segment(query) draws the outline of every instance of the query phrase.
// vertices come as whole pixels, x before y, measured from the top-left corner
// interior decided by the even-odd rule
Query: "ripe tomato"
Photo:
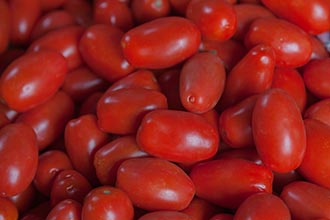
[[[221,60],[218,56],[207,52],[196,54],[187,60],[183,66],[180,73],[180,83],[179,87],[180,95],[181,102],[186,109],[191,112],[198,113],[204,113],[210,110],[215,107],[221,96],[224,89],[226,76],[225,69]]]
[[[0,197],[0,219],[7,220],[17,220],[18,218],[18,214],[19,214],[17,209],[14,204],[14,203],[7,199],[2,197]]]
[[[131,3],[131,10],[135,21],[140,24],[141,23],[145,23],[145,22],[153,20],[157,18],[164,17],[170,14],[170,9],[171,11],[169,0],[132,0]]]
[[[146,68],[157,69],[169,67],[178,64],[197,52],[201,39],[201,35],[199,29],[189,20],[182,17],[170,16],[169,17],[159,18],[135,27],[126,32],[121,41],[121,45],[123,50],[124,55],[131,65],[138,68]]]
[[[8,4],[6,0],[0,0],[0,34],[1,32],[0,39],[0,54],[1,54],[6,51],[9,44],[10,38],[10,17],[9,8]]]
[[[219,138],[217,129],[204,118],[201,116],[188,112],[173,110],[155,110],[148,113],[143,119],[137,132],[137,142],[140,148],[151,155],[172,161],[185,163],[184,162],[192,163],[211,158],[215,155],[218,149]]]
[[[84,220],[100,220],[112,218],[110,219],[114,220],[132,220],[134,215],[134,211],[132,203],[126,193],[121,190],[120,189],[108,186],[101,186],[95,188],[89,192],[84,201],[82,208],[81,219]]]
[[[8,106],[17,111],[22,112],[29,110],[41,104],[51,98],[58,90],[64,81],[67,70],[67,62],[61,54],[51,51],[39,51],[25,54],[18,58],[10,64],[2,74],[0,80],[0,91],[2,97],[8,105]]]
[[[155,158],[134,158],[132,159],[127,159],[119,166],[117,176],[116,187],[126,192],[134,205],[145,210],[181,210],[187,207],[193,198],[195,191],[194,185],[188,175],[178,166],[166,160]]]
[[[7,125],[0,130],[0,177],[1,175],[0,184],[0,195],[5,197],[8,196],[12,196],[24,191],[30,184],[33,180],[37,169],[38,157],[38,149],[36,141],[36,137],[34,131],[28,126],[24,124],[20,123],[14,123]]]
[[[304,113],[304,118],[307,119],[315,119],[320,121],[330,126],[330,99],[323,99],[309,106]]]
[[[51,209],[45,220],[60,220],[65,219],[76,220],[80,220],[81,218],[81,213],[82,205],[78,202],[74,200],[70,199],[65,199],[60,202],[54,207]]]

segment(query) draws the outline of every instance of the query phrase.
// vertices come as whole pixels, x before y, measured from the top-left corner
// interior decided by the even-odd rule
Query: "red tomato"
[[[153,20],[154,19],[167,16],[170,14],[170,4],[169,0],[132,0],[131,3],[131,10],[134,17],[134,21],[138,23],[142,23]]]
[[[126,60],[123,55],[120,44],[120,40],[124,34],[122,31],[115,27],[103,24],[97,24],[93,25],[86,29],[80,41],[79,46],[80,52],[83,58],[86,63],[94,72],[108,81],[113,82],[125,76],[134,70],[133,68]]]
[[[47,11],[55,9],[60,7],[67,1],[65,0],[40,0],[41,8],[43,11]]]
[[[92,13],[93,15],[92,5],[90,1],[82,0],[66,0],[63,6],[63,9],[67,11],[72,15],[73,15],[75,19],[78,24],[86,27],[92,24]]]
[[[1,175],[0,184],[0,196],[12,196],[24,191],[30,184],[33,180],[37,169],[38,157],[38,150],[35,133],[33,131],[30,127],[21,123],[13,123],[3,127],[0,131],[0,177]]]
[[[212,0],[192,0],[188,5],[186,11],[186,17],[194,22],[200,30],[203,38],[213,40],[222,41],[227,40],[233,36],[236,31],[237,27],[237,17],[233,5],[226,1]]]
[[[276,15],[286,20],[299,26],[307,32],[314,34],[319,34],[324,32],[330,29],[330,10],[329,12],[330,6],[329,1],[325,0],[301,0],[293,2],[294,1],[288,1],[266,0],[261,0],[264,5],[268,8]]]
[[[280,220],[278,219],[285,220],[291,220],[291,216],[288,208],[284,202],[278,197],[270,193],[266,193],[262,192],[263,193],[257,193],[248,197],[238,208],[234,216],[233,220],[247,220],[251,219],[256,220]]]
[[[121,41],[121,45],[125,56],[132,65],[139,68],[146,68],[157,69],[169,67],[178,64],[197,52],[201,39],[200,31],[198,29],[191,21],[182,17],[169,16],[169,17],[159,18],[135,27],[126,32]]]
[[[309,91],[314,95],[320,98],[330,98],[330,74],[329,70],[330,66],[330,58],[323,58],[325,59],[313,60],[303,67],[303,78],[306,86]]]
[[[107,219],[111,218],[111,220],[132,220],[134,215],[134,211],[133,206],[129,198],[126,193],[121,190],[120,189],[108,186],[99,186],[101,187],[94,188],[86,197],[83,204],[82,209],[82,213],[81,220],[100,220]]]
[[[141,88],[130,88],[126,89],[122,89],[114,91],[106,91],[99,101],[97,107],[98,126],[104,131],[109,133],[125,135],[135,133],[142,119],[145,114],[152,110],[159,109],[167,109],[167,104],[166,97],[158,91]]]
[[[196,195],[199,197],[225,208],[236,209],[248,196],[258,192],[272,192],[272,187],[273,175],[270,169],[262,165],[258,165],[247,160],[239,159],[219,159],[200,163],[194,166],[190,172],[190,176],[196,188]]]
[[[292,219],[296,219],[307,220],[321,218],[330,218],[330,199],[329,201],[330,194],[330,190],[312,183],[303,181],[296,181],[285,186],[280,196],[284,201],[288,207],[291,213]]]
[[[7,220],[17,220],[19,215],[18,211],[14,204],[9,200],[5,198],[0,197],[0,219]]]
[[[180,212],[174,211],[154,211],[156,212],[151,212],[144,215],[139,218],[138,220],[169,220],[167,219],[176,220],[194,220],[188,215]]]
[[[311,59],[320,59],[327,58],[329,57],[329,53],[326,48],[322,41],[321,41],[316,37],[311,36],[310,38],[312,45],[312,49],[313,49],[311,57]]]
[[[272,46],[275,52],[276,58],[276,65],[279,67],[289,67],[293,68],[301,66],[307,63],[310,59],[312,52],[312,45],[309,37],[302,29],[295,25],[284,20],[276,18],[260,18],[253,21],[245,37],[245,43],[249,48],[262,43]]]
[[[280,88],[284,90],[293,98],[294,98],[301,112],[305,109],[305,108],[307,100],[307,95],[305,86],[304,81],[301,75],[298,71],[294,69],[282,68],[276,68],[273,75],[273,79],[271,88]]]
[[[270,167],[273,171],[286,173],[295,169],[302,163],[306,147],[306,134],[304,125],[300,111],[293,98],[289,96],[286,92],[280,89],[270,89],[259,96],[254,108],[252,116],[252,130],[253,136],[257,150],[264,164]]]
[[[62,28],[63,27],[76,24],[76,22],[73,16],[68,12],[64,10],[55,10],[47,13],[38,19],[34,27],[33,28],[31,35],[31,40],[35,40],[45,34],[53,30]]]
[[[252,114],[258,95],[253,95],[241,101],[235,105],[224,110],[221,114],[219,118],[219,132],[223,141],[227,143],[230,146],[236,148],[241,148],[254,146],[254,142],[252,132]]]
[[[68,199],[64,200],[63,200],[56,205],[56,206],[51,209],[45,220],[61,220],[65,219],[76,220],[80,220],[81,218],[81,211],[82,207],[80,203],[74,200]]]
[[[28,211],[28,212],[24,214],[22,218],[19,219],[22,220],[45,220],[48,214],[51,209],[49,201],[45,201],[47,202],[42,202],[32,209]]]
[[[53,207],[63,200],[68,199],[72,199],[80,203],[82,203],[83,202],[85,197],[92,188],[92,187],[86,178],[81,174],[75,170],[69,169],[67,170],[63,170],[58,173],[55,178],[52,185],[50,195],[51,206]]]
[[[235,66],[229,73],[227,77],[224,91],[219,104],[219,108],[223,109],[236,103],[252,95],[261,93],[271,87],[272,79],[275,66],[275,59],[274,50],[269,46],[264,44],[260,44],[251,49]]]
[[[129,8],[127,4],[122,2],[118,0],[97,0],[94,5],[93,12],[93,19],[96,24],[103,24],[115,26],[123,31],[128,31],[133,26],[133,22],[132,9]]]
[[[10,13],[8,4],[6,0],[0,0],[0,34],[1,32],[0,39],[0,54],[1,54],[6,51],[9,44],[10,38],[10,25],[11,27],[10,20]]]
[[[304,113],[304,118],[311,119],[315,119],[320,121],[330,126],[330,99],[323,99],[309,106]]]
[[[48,147],[52,143],[61,136],[64,131],[66,125],[69,120],[73,117],[74,113],[74,104],[72,100],[68,95],[61,91],[59,91],[50,99],[34,108],[19,115],[16,121],[24,123],[32,127],[36,134],[39,151],[43,150]],[[58,106],[62,106],[59,109]]]
[[[216,156],[216,159],[223,159],[221,158],[227,159],[231,159],[235,158],[247,160],[259,165],[262,165],[262,162],[258,153],[254,147],[252,147],[250,148],[232,149],[226,150],[220,153]]]
[[[17,111],[22,112],[29,110],[41,104],[51,98],[58,90],[64,81],[67,70],[67,63],[63,56],[56,52],[48,51],[40,51],[38,52],[29,53],[20,57],[10,64],[2,74],[0,80],[0,91],[2,97],[11,108]]]
[[[123,161],[130,158],[141,157],[147,156],[148,154],[140,150],[140,149],[136,142],[134,134],[133,136],[123,136],[115,139],[107,144],[103,146],[95,153],[94,158],[94,166],[96,170],[97,177],[101,184],[106,185],[114,185],[115,183],[118,168]]]
[[[66,153],[56,150],[48,150],[40,155],[39,158],[38,162],[38,166],[34,179],[34,184],[37,190],[43,194],[47,196],[49,196],[53,182],[56,176],[60,171],[68,169],[72,169],[72,165],[70,160]]]
[[[188,175],[180,168],[176,165],[166,160],[155,158],[135,158],[133,159],[128,159],[123,162],[118,169],[116,187],[126,192],[134,205],[137,207],[147,210],[181,210],[187,207],[193,198],[195,191],[194,185]]]
[[[36,204],[37,196],[38,196],[36,188],[35,188],[33,183],[32,183],[23,191],[13,196],[8,197],[8,199],[12,201],[16,207],[20,214],[21,213],[25,213],[35,206]]]
[[[190,216],[192,219],[193,220],[202,220],[209,219],[216,213],[217,209],[217,208],[215,205],[208,202],[206,200],[195,197],[190,203],[188,207],[181,211],[181,212],[186,214]]]
[[[67,123],[64,134],[65,144],[65,148],[72,163],[74,168],[86,177],[87,177],[92,184],[96,183],[97,181],[95,170],[93,164],[93,160],[95,152],[101,147],[109,141],[109,136],[105,133],[101,131],[97,125],[97,119],[95,115],[89,114],[87,115],[83,115],[75,119],[73,119]]]
[[[201,116],[188,112],[172,110],[154,110],[146,115],[143,119],[137,133],[137,142],[141,148],[143,150],[151,155],[172,161],[185,163],[186,162],[191,163],[211,158],[215,155],[218,149],[219,138],[217,129],[205,119]]]
[[[217,129],[215,130],[219,130],[218,123],[219,117],[219,113],[214,109],[212,109],[204,113],[200,114],[203,118],[204,118],[211,124]]]
[[[0,127],[3,127],[8,124],[14,121],[17,117],[19,113],[13,110],[6,105],[3,101],[0,101],[0,116],[1,118]]]
[[[305,119],[305,125],[307,140],[306,151],[302,162],[298,170],[301,175],[307,180],[318,184],[325,187],[330,188],[330,162],[328,159],[330,155],[330,150],[328,146],[330,139],[330,126],[319,121],[312,119]]]
[[[221,96],[224,89],[226,77],[226,73],[222,61],[218,56],[207,52],[199,53],[193,56],[186,61],[181,70],[180,75],[180,82],[179,87],[181,102],[186,109],[191,112],[198,113],[204,113],[210,110],[215,107]]]

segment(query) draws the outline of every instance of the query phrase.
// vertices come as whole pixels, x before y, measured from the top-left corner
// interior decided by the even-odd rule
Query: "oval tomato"
[[[67,200],[63,200],[56,205],[56,206],[51,209],[45,220],[60,220],[65,219],[76,220],[80,220],[81,218],[81,211],[82,207],[80,203],[74,200],[70,199],[65,199]]]
[[[153,20],[157,18],[164,17],[170,14],[171,10],[170,4],[169,0],[155,0],[149,1],[151,0],[132,0],[131,3],[131,9],[134,19],[137,23],[145,23],[145,22]]]
[[[330,126],[330,99],[323,99],[309,106],[304,113],[304,118],[307,119],[315,119],[324,123]]]

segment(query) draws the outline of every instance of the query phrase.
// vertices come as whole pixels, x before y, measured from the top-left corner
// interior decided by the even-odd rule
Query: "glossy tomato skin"
[[[304,66],[303,73],[303,78],[307,89],[314,95],[319,98],[330,98],[330,91],[329,87],[330,83],[329,76],[330,72],[328,71],[330,66],[330,58],[324,58],[326,59],[314,60],[313,60],[306,65]]]
[[[315,119],[324,123],[330,126],[330,99],[323,99],[309,106],[304,113],[304,118],[307,119]]]
[[[73,117],[74,113],[74,104],[72,100],[68,95],[61,91],[59,91],[50,99],[36,107],[19,115],[16,121],[24,123],[32,127],[36,134],[38,147],[40,151],[46,149],[52,143],[57,139],[58,139],[63,132],[67,122]],[[58,106],[62,106],[59,109]]]
[[[323,123],[314,119],[304,119],[305,126],[307,139],[306,150],[303,160],[298,170],[298,171],[305,179],[309,181],[325,187],[330,188],[330,178],[329,174],[330,168],[330,164],[328,158],[330,154],[330,151],[328,147],[327,148],[329,139],[330,129],[329,125]]]
[[[72,169],[72,165],[70,160],[66,153],[63,152],[58,150],[49,150],[39,155],[38,166],[35,177],[34,178],[34,185],[38,191],[47,196],[49,196],[51,190],[52,184],[56,176],[60,171],[68,169]]]
[[[148,113],[143,119],[139,127],[137,134],[137,142],[140,148],[151,155],[172,161],[186,163],[184,162],[192,163],[210,158],[214,156],[218,150],[219,138],[217,129],[204,118],[196,114],[188,112],[173,110],[155,110]]]
[[[96,176],[95,169],[93,165],[93,161],[94,155],[96,151],[110,140],[109,135],[100,130],[97,124],[97,119],[95,115],[91,114],[87,114],[71,120],[67,123],[64,134],[65,148],[72,163],[74,168],[86,177],[87,177],[92,184],[98,183]]]
[[[224,89],[226,77],[226,73],[221,59],[217,55],[207,52],[196,54],[187,60],[183,66],[180,73],[180,86],[179,84],[181,102],[186,109],[191,112],[198,113],[204,113],[210,110],[215,107],[221,96]]]
[[[280,89],[269,89],[269,90],[260,95],[255,105],[252,115],[252,132],[256,148],[264,164],[270,167],[273,171],[285,173],[295,169],[300,165],[303,159],[306,147],[306,133],[300,110],[292,97],[291,97],[284,91]]]
[[[134,211],[132,203],[126,193],[121,190],[120,189],[108,186],[102,186],[95,188],[89,192],[84,201],[82,209],[82,213],[81,220],[98,220],[107,219],[110,215],[112,220],[132,220],[134,215]]]
[[[312,52],[312,45],[309,37],[302,29],[297,26],[282,19],[274,18],[259,18],[252,22],[244,40],[245,41],[245,45],[249,48],[256,45],[261,43],[266,44],[272,46],[275,52],[276,58],[276,66],[281,67],[289,67],[294,68],[299,67],[307,63],[310,59]]]
[[[130,88],[126,89],[122,89],[114,91],[106,91],[99,101],[97,107],[98,125],[102,131],[115,134],[119,134],[124,135],[131,134],[136,132],[141,121],[144,115],[148,113],[149,111],[157,109],[167,109],[167,102],[166,98],[162,93],[158,91],[141,88]]]
[[[70,199],[65,199],[67,200],[63,200],[51,209],[45,220],[58,220],[65,219],[76,220],[80,220],[81,218],[81,213],[82,205],[78,202],[74,200]]]
[[[314,0],[290,2],[282,2],[274,0],[262,0],[262,3],[268,8],[276,15],[282,18],[299,26],[307,32],[316,35],[324,32],[330,29],[330,21],[329,2],[325,0]]]
[[[274,50],[269,46],[264,44],[260,44],[249,50],[249,51],[235,66],[229,73],[227,77],[224,91],[219,104],[220,109],[224,109],[252,95],[258,94],[263,92],[271,87],[272,80],[275,66],[275,57]]]
[[[266,219],[271,220],[279,220],[277,219],[286,220],[291,220],[290,212],[288,208],[281,198],[270,193],[260,192],[262,193],[257,193],[247,198],[238,208],[234,216],[233,220],[246,220],[251,219],[258,220],[262,220]]]
[[[119,137],[101,147],[94,155],[94,165],[98,179],[102,185],[114,185],[115,183],[118,168],[123,161],[130,158],[140,157],[144,157],[148,155],[148,154],[140,150],[139,146],[137,145],[136,140],[134,134],[129,136],[125,136]]]
[[[129,64],[123,55],[120,45],[120,41],[124,33],[118,28],[103,24],[97,24],[93,25],[86,29],[80,41],[79,45],[79,49],[83,59],[86,63],[94,72],[108,81],[113,82],[125,76],[134,70],[133,66]]]
[[[116,187],[126,192],[134,205],[140,208],[151,211],[156,210],[181,210],[187,207],[193,198],[195,191],[194,185],[188,175],[180,168],[176,165],[166,160],[155,158],[132,158],[124,161],[118,169]],[[139,190],[143,187],[143,191]]]
[[[51,98],[58,90],[63,83],[67,70],[67,63],[63,56],[57,52],[47,51],[40,51],[38,52],[28,53],[18,58],[10,64],[2,74],[0,81],[0,89],[1,95],[9,107],[19,112],[23,112],[31,109]]]
[[[160,69],[173,66],[181,62],[197,52],[201,39],[201,34],[197,27],[190,21],[182,17],[170,16],[169,17],[159,18],[135,27],[126,32],[121,40],[121,44],[124,55],[131,65],[140,68]]]
[[[154,212],[150,212],[140,217],[138,220],[156,220],[154,219],[161,220],[169,220],[167,219],[176,220],[194,220],[189,215],[176,211],[156,211]]]
[[[49,32],[32,42],[27,50],[30,51],[51,50],[62,54],[66,59],[69,70],[72,70],[78,67],[82,64],[82,59],[78,49],[78,43],[82,35],[84,30],[81,26],[75,25],[60,28]]]
[[[140,24],[140,23],[144,23],[148,21],[150,21],[157,18],[168,16],[170,13],[171,9],[169,0],[132,0],[131,3],[131,10],[135,21]]]
[[[281,199],[285,202],[289,209],[291,213],[293,219],[298,219],[305,220],[321,218],[330,218],[330,201],[329,203],[330,190],[328,189],[312,183],[304,181],[296,181],[291,183],[284,187],[284,188],[280,195]]]
[[[199,1],[192,0],[188,5],[186,11],[186,17],[194,22],[200,30],[203,38],[214,40],[221,41],[227,40],[233,36],[237,28],[237,17],[233,5],[226,1],[210,0],[197,0]]]
[[[5,0],[1,0],[0,3],[0,34],[1,32],[0,39],[0,54],[1,54],[6,51],[6,50],[8,47],[10,39],[10,16],[8,2]]]
[[[0,197],[0,218],[6,220],[17,220],[19,215],[18,211],[14,204],[14,203],[7,199],[2,197]]]
[[[21,123],[13,123],[3,127],[0,131],[0,167],[3,167],[0,171],[1,178],[0,185],[0,196],[12,196],[17,194],[25,190],[30,184],[32,182],[37,169],[38,157],[38,148],[36,144],[36,138],[35,134],[32,129],[28,126]],[[16,176],[15,180],[11,176]]]

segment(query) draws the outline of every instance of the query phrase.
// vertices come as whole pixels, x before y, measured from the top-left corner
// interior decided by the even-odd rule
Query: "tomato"
[[[15,111],[10,108],[2,101],[0,101],[0,114],[1,120],[0,127],[2,127],[14,121],[17,117],[19,113]]]
[[[12,201],[16,207],[20,214],[21,213],[25,213],[35,206],[36,205],[36,201],[38,194],[36,188],[35,188],[33,183],[32,183],[23,191],[15,195],[8,197],[8,199]]]
[[[63,170],[59,172],[56,176],[54,180],[51,188],[50,195],[51,206],[53,207],[63,200],[68,199],[72,199],[80,203],[82,203],[85,197],[89,192],[92,188],[92,187],[86,178],[81,174],[75,170],[69,169],[65,170]]]
[[[40,0],[41,9],[44,11],[48,11],[56,9],[62,6],[66,1],[67,0]]]
[[[298,170],[301,175],[307,180],[318,184],[325,187],[330,188],[330,175],[329,177],[330,165],[329,160],[327,159],[330,154],[330,151],[328,147],[330,130],[330,126],[314,119],[304,119],[307,139],[306,150],[303,160]]]
[[[93,19],[96,24],[105,24],[114,26],[122,30],[123,31],[128,31],[133,25],[133,19],[132,12],[126,3],[122,3],[121,1],[115,0],[97,0],[94,5],[93,12]]]
[[[236,209],[248,196],[258,192],[272,192],[272,187],[273,175],[270,169],[262,165],[258,165],[247,160],[241,159],[218,159],[200,163],[195,165],[190,172],[190,176],[196,188],[196,195],[221,207],[232,209]]]
[[[0,130],[0,168],[1,166],[0,173],[1,178],[0,181],[0,196],[12,196],[24,191],[30,184],[32,182],[37,169],[38,157],[38,148],[36,142],[36,138],[35,134],[32,129],[28,126],[21,123],[12,123],[7,125]]]
[[[1,54],[6,51],[9,44],[10,38],[10,16],[9,7],[7,1],[3,0],[1,0],[0,3],[0,34],[1,32],[0,39],[0,54]]]
[[[217,131],[219,130],[218,124],[219,114],[215,109],[212,109],[204,113],[200,114],[203,118],[205,118],[208,122],[214,126]]]
[[[248,197],[238,208],[234,216],[233,220],[246,220],[250,219],[257,220],[262,220],[266,219],[271,220],[279,220],[277,219],[286,220],[291,220],[291,216],[288,208],[282,199],[270,193],[260,192],[262,193],[257,193]]]
[[[287,2],[282,1],[282,2],[274,0],[261,0],[264,5],[268,8],[276,15],[287,20],[288,21],[293,23],[299,26],[307,32],[313,34],[319,34],[329,30],[330,26],[330,14],[329,9],[330,5],[327,0],[309,0],[305,1],[301,0],[300,1],[292,2],[291,1]]]
[[[325,59],[313,60],[306,65],[304,66],[303,73],[303,78],[306,86],[309,91],[314,95],[320,98],[330,98],[330,91],[329,87],[330,83],[329,77],[329,73],[328,69],[330,65],[330,58],[323,58]]]
[[[251,147],[249,148],[231,149],[223,151],[216,156],[216,159],[220,159],[224,158],[231,159],[235,158],[247,160],[259,165],[262,165],[262,162],[258,153],[254,147]]]
[[[276,18],[259,18],[252,22],[246,35],[244,40],[247,47],[250,48],[261,43],[266,44],[272,46],[275,52],[276,58],[276,66],[281,67],[289,67],[294,68],[299,67],[307,63],[310,59],[312,52],[312,45],[309,37],[302,29],[295,25],[284,20]]]
[[[43,194],[47,196],[49,196],[53,182],[56,176],[60,171],[68,169],[72,169],[72,165],[70,160],[66,153],[56,150],[49,150],[39,155],[38,166],[34,179],[34,184],[37,190]]]
[[[45,102],[37,106],[30,110],[20,114],[16,120],[16,122],[21,122],[31,126],[36,134],[38,147],[40,151],[46,149],[52,143],[61,136],[68,121],[73,117],[74,113],[74,104],[72,100],[68,95],[61,91],[58,91],[55,95]],[[62,108],[58,108],[59,105]]]
[[[225,84],[226,74],[225,69],[221,60],[218,56],[207,52],[199,53],[193,56],[186,61],[181,70],[180,75],[180,83],[179,87],[180,95],[181,102],[186,109],[191,112],[198,113],[204,113],[210,110],[215,107],[221,96],[224,89]]]
[[[272,80],[275,66],[275,59],[274,50],[269,46],[264,44],[260,44],[252,48],[234,67],[229,73],[227,77],[224,91],[219,104],[219,108],[223,109],[236,103],[252,95],[259,94],[271,87]]]
[[[170,14],[170,4],[169,0],[132,0],[131,3],[131,9],[134,19],[137,23],[142,23],[153,20],[154,19],[167,16]]]
[[[288,207],[291,213],[292,219],[298,219],[305,220],[321,218],[330,218],[330,203],[329,199],[330,194],[330,190],[312,183],[304,181],[296,181],[285,186],[280,196],[284,201]]]
[[[311,60],[315,59],[319,59],[328,58],[329,56],[329,54],[325,46],[321,40],[316,37],[311,36],[310,38],[312,45],[312,49],[313,49],[311,57]]]
[[[305,108],[307,100],[306,88],[305,87],[304,81],[301,75],[298,71],[294,69],[282,68],[276,68],[273,75],[273,79],[271,88],[280,88],[284,90],[293,98],[294,98],[301,112],[305,109]]]
[[[159,18],[135,27],[126,32],[122,38],[121,45],[124,55],[129,62],[129,63],[138,68],[144,68],[157,69],[169,67],[178,64],[197,52],[201,39],[201,34],[197,27],[189,20],[182,17],[168,16],[170,17]]]
[[[186,214],[190,216],[192,219],[193,220],[202,220],[209,219],[216,213],[217,209],[217,208],[215,205],[208,202],[206,200],[195,197],[190,203],[188,207],[181,211],[181,212]]]
[[[92,24],[92,16],[93,12],[91,3],[90,1],[82,0],[67,0],[64,2],[63,9],[67,11],[72,15],[73,15],[75,19],[78,24],[86,27]]]
[[[14,204],[9,200],[5,198],[0,197],[0,219],[9,220],[17,220],[18,218],[18,211]]]
[[[218,149],[219,138],[217,129],[204,118],[201,116],[188,112],[173,110],[155,110],[148,113],[143,119],[140,125],[136,136],[138,144],[141,148],[143,150],[151,155],[172,161],[185,163],[184,162],[191,163],[211,158],[215,155]]]
[[[31,35],[31,40],[35,40],[45,34],[53,30],[62,28],[63,27],[76,24],[76,22],[73,16],[66,11],[64,10],[55,10],[47,13],[38,19],[34,27],[33,28]]]
[[[95,115],[90,114],[86,115],[83,115],[77,118],[71,120],[67,123],[64,134],[65,148],[72,163],[74,168],[86,177],[87,177],[92,184],[98,183],[96,176],[95,169],[93,165],[93,160],[95,152],[101,147],[109,141],[109,135],[100,130],[97,124],[97,119]]]
[[[22,218],[19,219],[22,220],[45,220],[48,214],[51,209],[49,201],[44,201],[46,202],[42,202],[35,207],[30,210],[26,213],[24,214]]]
[[[152,110],[159,109],[167,109],[167,104],[166,97],[161,93],[157,91],[141,88],[129,88],[127,89],[122,89],[114,91],[106,91],[99,101],[97,107],[98,126],[104,131],[109,133],[125,135],[135,133],[142,119],[145,114]]]
[[[81,204],[74,200],[68,199],[64,200],[63,200],[56,205],[56,206],[51,209],[45,220],[60,220],[65,219],[76,220],[80,220],[81,218],[81,211],[82,207]]]
[[[311,119],[315,119],[320,121],[330,126],[330,99],[323,99],[309,106],[304,113],[304,118]]]
[[[229,107],[222,112],[219,118],[219,132],[223,141],[227,143],[230,146],[236,148],[241,148],[254,146],[254,142],[252,132],[252,114],[258,95],[253,95],[241,101],[233,106]]]
[[[147,153],[141,151],[135,140],[135,135],[129,136],[124,136],[117,138],[101,147],[94,155],[94,166],[96,170],[97,177],[101,184],[106,185],[114,185],[115,183],[118,168],[123,161],[130,158],[141,157],[147,156]]]
[[[194,220],[188,215],[180,212],[174,211],[154,211],[156,212],[151,212],[144,215],[139,218],[138,220],[156,220],[154,219],[161,220],[169,220],[167,219],[176,220]]]
[[[89,192],[84,201],[82,208],[82,213],[81,220],[100,220],[112,218],[110,219],[114,220],[132,220],[134,215],[134,211],[133,206],[129,198],[126,193],[121,190],[120,189],[108,186],[102,186],[95,188]]]
[[[208,219],[210,220],[233,220],[233,216],[232,214],[221,213],[219,214],[214,215],[212,218]]]
[[[63,56],[56,52],[48,51],[41,51],[37,52],[29,53],[20,57],[10,64],[2,74],[0,80],[0,90],[2,97],[11,108],[17,111],[22,112],[29,110],[46,101],[55,94],[63,82],[67,71],[67,64]]]
[[[63,27],[56,30],[51,31],[48,33],[37,39],[29,46],[28,51],[52,50],[60,53],[66,58],[69,70],[72,70],[78,67],[82,64],[82,59],[79,52],[78,47],[78,43],[83,33],[83,28],[74,24],[73,26]]]
[[[187,174],[180,168],[176,165],[166,160],[155,158],[134,158],[132,159],[127,159],[119,166],[117,176],[116,187],[126,192],[134,205],[146,210],[181,210],[187,207],[193,198],[195,192],[195,188],[193,183]]]
[[[113,82],[125,76],[134,70],[131,64],[129,64],[123,55],[120,45],[120,40],[124,34],[120,29],[108,25],[102,24],[97,24],[91,26],[87,28],[82,37],[79,44],[79,49],[84,61],[94,72],[108,81]]]
[[[194,22],[200,30],[203,38],[214,40],[222,41],[227,40],[233,36],[236,31],[237,27],[237,17],[233,5],[226,1],[212,0],[192,0],[188,5],[186,11],[186,17]]]

